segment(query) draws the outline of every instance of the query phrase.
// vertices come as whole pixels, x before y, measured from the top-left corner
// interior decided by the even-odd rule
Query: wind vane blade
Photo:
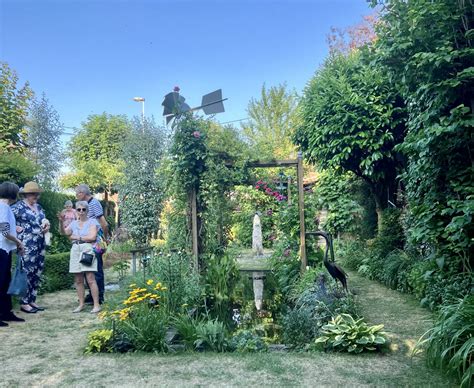
[[[219,89],[203,96],[201,106],[203,110],[206,115],[220,113],[225,111],[223,103],[226,99],[222,99],[222,91],[223,90]]]

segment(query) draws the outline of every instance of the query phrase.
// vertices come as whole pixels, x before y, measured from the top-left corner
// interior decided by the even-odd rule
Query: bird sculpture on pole
[[[326,232],[319,231],[315,232],[308,232],[305,234],[315,236],[320,236],[324,238],[326,242],[326,247],[324,256],[323,263],[325,267],[331,276],[336,282],[340,281],[345,291],[347,292],[347,275],[343,269],[339,265],[334,262],[334,253],[332,241],[332,236]],[[328,254],[330,250],[331,260],[328,259]]]

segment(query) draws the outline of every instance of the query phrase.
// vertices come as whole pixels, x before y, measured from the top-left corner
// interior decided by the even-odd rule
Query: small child
[[[60,212],[60,217],[64,220],[63,224],[65,228],[69,226],[72,221],[77,219],[77,215],[76,211],[73,207],[73,205],[72,201],[68,200],[67,200],[64,205],[64,210]]]

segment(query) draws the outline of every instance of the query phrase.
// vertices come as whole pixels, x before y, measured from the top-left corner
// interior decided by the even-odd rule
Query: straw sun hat
[[[20,188],[20,194],[28,194],[39,193],[43,192],[43,191],[36,182],[29,181],[31,182],[27,182],[21,190]]]

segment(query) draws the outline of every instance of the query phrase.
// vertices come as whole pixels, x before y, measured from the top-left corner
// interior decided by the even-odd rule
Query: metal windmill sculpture
[[[220,89],[207,94],[202,97],[201,105],[196,107],[192,108],[185,102],[185,98],[179,94],[180,88],[175,86],[172,92],[166,94],[162,103],[163,108],[163,115],[166,119],[167,126],[172,120],[180,117],[183,113],[190,112],[202,109],[206,115],[210,115],[220,113],[225,111],[223,103],[227,98],[222,99],[222,90]]]

